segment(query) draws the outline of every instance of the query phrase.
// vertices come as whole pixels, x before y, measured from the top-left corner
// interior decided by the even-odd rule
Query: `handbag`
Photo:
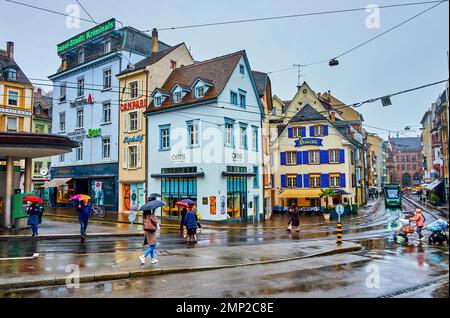
[[[150,217],[146,217],[143,222],[143,227],[145,231],[154,232],[156,232],[157,228],[157,224],[153,223],[153,221],[151,217],[149,216]]]

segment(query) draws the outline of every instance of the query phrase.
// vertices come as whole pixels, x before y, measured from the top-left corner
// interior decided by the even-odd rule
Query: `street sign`
[[[339,216],[340,215],[344,214],[345,209],[343,205],[337,205],[336,208],[336,212]]]
[[[391,98],[388,96],[383,97],[381,99],[382,105],[383,107],[390,106],[392,105]]]
[[[130,211],[129,217],[128,218],[131,224],[133,224],[136,218],[136,212]]]

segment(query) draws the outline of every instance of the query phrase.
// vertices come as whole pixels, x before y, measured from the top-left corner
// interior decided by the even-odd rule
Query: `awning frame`
[[[72,180],[74,178],[53,178],[47,183],[40,187],[43,188],[58,188],[63,185]]]

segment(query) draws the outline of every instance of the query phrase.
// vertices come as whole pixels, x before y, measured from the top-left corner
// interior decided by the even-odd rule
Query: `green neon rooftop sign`
[[[57,53],[60,54],[69,50],[87,41],[89,41],[106,33],[110,31],[115,29],[115,23],[116,23],[115,19],[111,19],[86,31],[68,40],[63,42],[57,46]]]

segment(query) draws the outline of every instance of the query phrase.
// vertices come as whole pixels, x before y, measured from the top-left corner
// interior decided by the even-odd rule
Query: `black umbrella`
[[[151,211],[166,205],[166,203],[162,201],[158,200],[153,200],[155,201],[150,201],[148,202],[139,209],[139,210],[144,212],[149,211]]]
[[[159,198],[163,197],[159,194],[157,193],[153,193],[148,197],[153,198],[158,198],[159,196]]]

